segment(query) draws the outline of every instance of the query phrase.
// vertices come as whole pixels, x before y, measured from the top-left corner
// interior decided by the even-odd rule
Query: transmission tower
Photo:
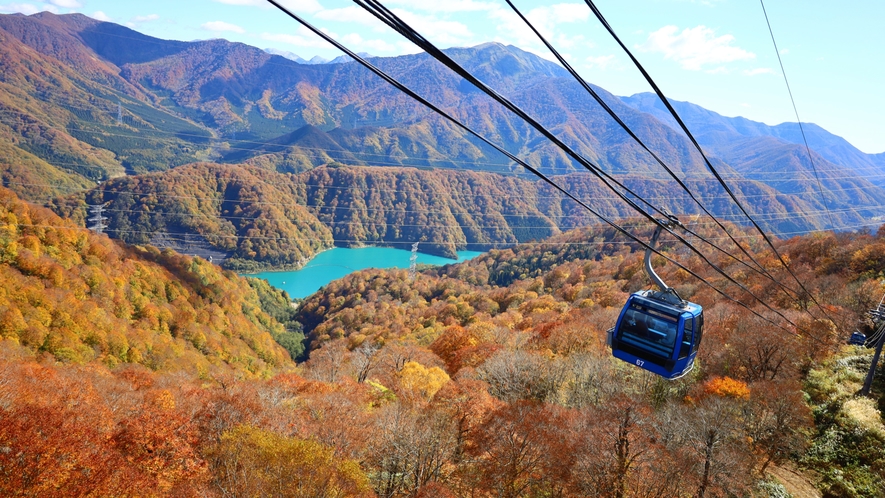
[[[876,325],[876,331],[873,336],[875,344],[868,344],[868,347],[875,346],[875,350],[869,370],[862,388],[860,394],[864,396],[868,396],[874,379],[876,374],[877,367],[885,341],[885,310],[882,309],[882,301],[875,310],[872,310],[867,313]]]
[[[103,216],[103,211],[106,204],[90,205],[89,208],[90,217],[87,219],[90,224],[88,228],[98,234],[103,234],[107,226],[105,222],[109,219]]]
[[[419,242],[415,242],[412,246],[410,259],[409,276],[410,280],[415,280],[416,276],[417,268],[418,248]]]
[[[118,125],[122,125],[123,123],[122,103],[118,102],[117,117],[117,121]]]

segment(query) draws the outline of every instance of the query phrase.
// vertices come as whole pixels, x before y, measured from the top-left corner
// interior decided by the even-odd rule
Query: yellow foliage
[[[0,282],[0,337],[13,339],[27,348],[53,354],[59,361],[80,363],[98,359],[108,364],[127,362],[141,363],[153,369],[200,370],[222,362],[235,369],[261,375],[290,361],[285,352],[272,337],[284,331],[283,327],[261,310],[259,297],[247,283],[232,273],[226,274],[205,261],[151,248],[127,247],[78,228],[48,211],[22,202],[7,190],[0,188]]]
[[[875,433],[881,438],[885,438],[885,425],[883,425],[881,413],[876,407],[875,401],[869,398],[853,398],[843,403],[841,413],[862,428]]]
[[[323,496],[372,496],[368,479],[355,461],[336,458],[333,449],[313,441],[285,437],[271,432],[248,426],[239,426],[223,434],[219,443],[212,447],[208,453],[210,465],[217,483],[233,496],[274,496],[300,498]]]
[[[413,361],[406,363],[398,374],[401,385],[404,389],[420,395],[429,401],[450,379],[446,372],[438,367],[427,368],[423,365]]]
[[[161,389],[163,390],[151,391],[146,396],[146,400],[148,404],[164,412],[172,412],[175,408],[175,400],[172,392],[166,389]]]

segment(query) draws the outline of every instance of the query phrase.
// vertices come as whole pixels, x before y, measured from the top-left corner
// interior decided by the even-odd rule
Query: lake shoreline
[[[330,282],[354,272],[369,268],[387,269],[392,268],[407,269],[410,265],[411,251],[387,247],[367,246],[358,248],[347,248],[337,247],[325,250],[319,253],[298,269],[277,269],[237,273],[245,277],[265,279],[271,286],[285,291],[294,299],[302,299],[312,294]],[[462,262],[485,253],[480,251],[459,251],[459,259],[454,259],[418,252],[417,265],[423,267],[436,267]]]
[[[312,261],[324,253],[338,249],[354,249],[383,248],[410,251],[406,249],[400,249],[397,245],[409,246],[413,243],[394,243],[394,245],[356,244],[338,246],[334,245],[318,252],[308,259],[303,259],[295,263],[276,265],[259,261],[239,258],[227,258],[221,264],[223,269],[232,271],[242,276],[251,276],[262,273],[298,271],[304,268]],[[467,247],[476,246],[481,250],[462,249],[455,254],[470,253],[484,253],[497,247],[491,247],[487,244],[467,244]],[[461,260],[432,252],[418,252],[422,255],[448,259],[453,263],[461,262]]]

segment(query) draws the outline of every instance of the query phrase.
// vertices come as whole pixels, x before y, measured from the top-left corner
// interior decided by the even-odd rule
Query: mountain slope
[[[87,205],[104,204],[109,234],[129,242],[174,248],[178,251],[222,259],[227,267],[245,270],[267,267],[298,266],[321,250],[333,246],[385,245],[404,248],[421,241],[421,251],[451,257],[461,249],[485,250],[548,237],[563,230],[597,224],[599,219],[546,183],[516,175],[444,169],[420,170],[416,168],[332,166],[314,168],[298,174],[286,174],[254,167],[200,163],[154,174],[110,180],[88,192],[53,200],[55,211],[84,223]],[[749,181],[735,185],[736,194],[750,202],[752,211],[767,231],[793,233],[822,228],[827,220],[821,208],[801,196],[785,195],[759,182]],[[574,173],[553,179],[612,220],[636,215],[632,208],[618,198],[599,180],[588,173]],[[669,181],[634,175],[622,179],[637,194],[655,201],[672,213],[687,216],[700,212],[686,193],[672,190]],[[710,207],[726,219],[741,222],[744,217],[713,179],[690,179],[687,184]],[[860,213],[834,212],[837,223],[861,223]]]
[[[878,186],[885,186],[882,176],[882,162],[873,154],[865,154],[853,146],[843,138],[835,135],[813,123],[804,123],[801,131],[797,123],[787,123],[771,126],[741,117],[729,118],[691,103],[678,101],[670,101],[680,116],[701,144],[714,150],[720,156],[720,148],[743,138],[755,138],[774,137],[783,142],[799,145],[804,148],[805,144],[802,134],[803,130],[810,147],[824,159],[843,168],[848,172],[868,178]],[[628,105],[653,116],[677,130],[678,125],[657,97],[650,93],[643,93],[621,98]],[[743,141],[746,147],[763,148],[766,142]]]
[[[185,114],[225,136],[235,149],[228,159],[239,162],[248,157],[249,141],[288,141],[282,137],[309,124],[325,131],[335,128],[379,127],[415,143],[413,149],[428,149],[443,157],[457,149],[477,149],[470,137],[442,122],[424,108],[354,63],[315,65],[305,65],[241,44],[213,40],[172,46],[146,54],[106,54],[130,84],[163,96],[162,102],[176,112]],[[608,169],[627,169],[639,158],[646,168],[653,165],[609,120],[558,66],[514,47],[491,43],[467,49],[449,49],[449,53],[466,67],[527,110],[590,158]],[[576,168],[569,159],[521,122],[426,54],[372,59],[383,69],[462,118],[483,133],[527,157],[531,163],[554,172],[567,172]],[[605,91],[603,96],[642,131],[667,149],[661,152],[679,170],[694,169],[699,164],[677,134],[641,113],[633,113]],[[480,148],[477,163],[508,163],[501,155]],[[395,159],[400,149],[407,158],[409,146],[392,147],[385,153]],[[163,40],[144,40],[144,45],[165,47]],[[90,34],[108,28],[97,26]]]
[[[738,140],[718,147],[717,151],[720,157],[731,164],[740,164],[739,172],[746,179],[760,181],[783,193],[798,195],[811,202],[822,206],[820,187],[823,189],[827,203],[863,209],[874,205],[874,208],[865,214],[870,217],[882,214],[880,195],[885,195],[885,191],[864,178],[854,175],[851,169],[832,163],[813,151],[813,167],[804,146],[784,142],[773,137],[760,137]],[[759,142],[767,142],[763,148],[759,146]]]
[[[81,15],[59,16],[45,13],[32,16],[0,16],[0,142],[36,156],[57,171],[47,171],[44,183],[51,184],[51,177],[64,172],[84,180],[99,181],[123,175],[126,171],[133,172],[161,169],[195,160],[201,150],[208,146],[209,133],[204,129],[160,108],[153,102],[156,97],[120,77],[120,68],[96,55],[80,36],[81,31],[86,37],[100,23]],[[24,194],[29,192],[10,181],[9,186]],[[124,47],[129,45],[117,39],[110,46]]]
[[[290,357],[274,339],[287,331],[261,309],[259,297],[246,281],[203,260],[145,248],[128,247],[85,230],[43,208],[37,208],[18,199],[10,190],[0,188],[0,278],[5,283],[0,290],[0,335],[32,350],[46,353],[63,362],[83,363],[95,360],[113,366],[122,363],[138,363],[155,370],[201,372],[232,370],[254,376],[292,363]]]
[[[169,247],[188,253],[208,248],[227,257],[226,266],[241,269],[254,268],[255,262],[265,266],[299,266],[320,251],[333,245],[350,246],[373,244],[406,246],[421,240],[422,251],[454,257],[455,251],[468,247],[480,249],[546,237],[557,232],[556,223],[538,210],[535,184],[526,180],[472,172],[423,171],[397,168],[324,167],[293,176],[261,169],[215,164],[195,164],[162,173],[114,179],[88,192],[54,200],[56,211],[83,222],[86,216],[85,205],[105,204],[109,234],[129,242]]]
[[[105,204],[109,234],[131,243],[170,247],[184,253],[194,253],[208,248],[214,256],[228,259],[228,266],[245,269],[251,260],[274,266],[299,265],[333,243],[330,230],[324,226],[299,202],[295,183],[286,175],[264,170],[205,164],[196,164],[162,173],[121,178],[106,182],[84,196],[80,194],[58,201],[58,212],[82,221],[85,217],[84,200],[93,205]]]

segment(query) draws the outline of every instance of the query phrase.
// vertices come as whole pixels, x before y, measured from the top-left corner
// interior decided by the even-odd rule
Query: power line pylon
[[[96,205],[90,205],[89,210],[90,216],[87,221],[91,224],[87,227],[98,234],[103,234],[107,226],[105,222],[109,219],[103,216],[103,211],[106,205],[107,204],[100,204]]]
[[[418,258],[417,251],[419,242],[415,242],[412,246],[410,260],[409,275],[409,279],[413,281],[415,280],[417,272],[417,256]]]
[[[881,304],[875,310],[871,310],[868,314],[877,326],[877,329],[873,336],[875,343],[875,350],[870,367],[862,388],[860,394],[864,396],[868,396],[876,373],[877,367],[885,341],[885,311]]]

